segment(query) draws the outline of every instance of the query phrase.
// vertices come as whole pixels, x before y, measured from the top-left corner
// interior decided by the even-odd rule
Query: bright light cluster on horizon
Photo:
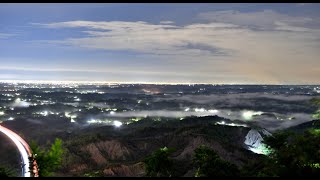
[[[134,82],[112,81],[80,81],[60,80],[62,81],[56,80],[0,80],[0,83],[8,83],[19,84],[17,83],[26,84],[43,84],[62,85],[67,85],[84,84],[93,85],[97,84],[106,85],[110,85],[129,84],[146,84],[165,85],[214,85],[267,85],[269,84],[253,83],[248,83],[234,82],[230,83],[216,82],[212,83],[198,82],[197,83],[191,82],[152,82],[138,81]],[[278,85],[285,85],[283,84],[275,84]]]

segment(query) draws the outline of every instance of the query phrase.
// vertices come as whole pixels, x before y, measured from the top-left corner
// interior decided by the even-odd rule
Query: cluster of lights
[[[87,123],[92,124],[97,124],[98,123],[99,124],[104,123],[108,123],[105,121],[94,119],[90,119],[92,120],[87,121]]]
[[[195,108],[194,111],[197,112],[207,112],[214,113],[215,114],[219,112],[219,111],[215,109],[211,109],[207,110],[204,108]],[[190,111],[190,109],[189,107],[185,108],[184,112],[185,111],[186,112]]]
[[[194,111],[197,112],[207,112],[215,114],[219,112],[218,110],[214,109],[207,110],[203,108],[195,108]],[[189,111],[189,108],[186,108],[185,111]]]
[[[106,108],[105,111],[117,111],[117,109],[116,108],[110,109],[111,108]]]
[[[74,119],[78,117],[75,115],[70,115],[70,112],[65,112],[65,117],[70,118],[71,118],[71,122],[76,122]]]
[[[123,123],[119,121],[115,120],[114,121],[106,120],[92,119],[86,122],[89,124],[110,124],[112,121],[112,125],[116,126],[114,127],[119,127],[123,125]]]
[[[1,94],[4,96],[10,97],[14,97],[14,95],[12,94]]]
[[[113,125],[117,127],[118,127],[122,126],[122,122],[118,121],[113,121]]]
[[[81,91],[76,89],[76,92],[82,94],[93,94],[94,93],[103,94],[106,92],[102,92],[97,90],[81,90]]]
[[[15,92],[17,90],[13,89],[5,89],[1,91],[10,92]]]
[[[203,108],[195,108],[194,111],[197,112],[204,112],[207,111]]]
[[[44,116],[47,116],[48,115],[48,111],[44,111],[44,112],[39,113]]]
[[[58,115],[60,113],[56,112],[58,113],[55,113],[51,111],[44,111],[40,112],[37,112],[32,114],[36,114],[44,116],[48,116],[50,114],[54,114]]]
[[[213,110],[209,109],[211,110],[208,110],[208,112],[213,113],[215,114],[219,112],[219,111],[215,109]]]
[[[261,115],[264,113],[260,111],[256,112],[252,111],[245,111],[242,113],[242,117],[246,120],[250,120],[254,117],[252,116]]]
[[[320,87],[315,87],[314,90],[315,92],[320,93]]]
[[[107,124],[112,122],[109,120],[104,120],[96,119],[92,119],[88,121],[87,122],[87,123],[92,124]]]
[[[247,125],[243,124],[229,123],[224,122],[226,121],[220,121],[222,122],[217,122],[216,124],[229,126],[233,126],[244,127],[249,127]]]
[[[136,122],[141,120],[143,118],[137,117],[136,118],[132,118],[129,120],[134,121]]]
[[[196,84],[200,84],[213,85],[213,86],[217,85],[221,85],[224,83],[206,83],[202,82],[198,83],[192,83],[188,82],[184,83],[170,82],[126,82],[103,81],[61,81],[43,80],[1,80],[0,82],[3,83],[20,84],[30,84],[41,85],[45,84],[52,85],[64,85],[68,87],[78,85],[84,84],[91,85],[116,85],[127,84],[125,85],[132,84],[130,85],[139,84],[147,84],[166,85],[186,85],[193,86]]]

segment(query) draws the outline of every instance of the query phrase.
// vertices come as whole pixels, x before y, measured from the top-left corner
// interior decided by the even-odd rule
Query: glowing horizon
[[[178,82],[127,82],[107,81],[85,81],[77,80],[79,81],[71,80],[0,80],[0,83],[16,83],[35,84],[105,84],[103,85],[111,84],[109,85],[115,84],[113,85],[120,84],[145,84],[164,85],[310,85],[315,86],[320,85],[320,83],[318,84],[268,84],[248,83],[200,83],[202,82],[198,83]]]

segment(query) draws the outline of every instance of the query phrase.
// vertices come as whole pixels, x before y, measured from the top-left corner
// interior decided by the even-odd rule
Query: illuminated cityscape
[[[221,3],[217,4],[203,3],[196,4],[190,3],[132,3],[29,3],[5,3],[0,6],[0,177],[187,177],[255,177],[320,176],[320,170],[320,60],[320,4],[312,3],[251,3]]]

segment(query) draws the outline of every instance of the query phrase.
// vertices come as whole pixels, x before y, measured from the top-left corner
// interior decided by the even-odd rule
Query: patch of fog
[[[110,105],[108,105],[105,103],[91,103],[90,105],[94,107],[101,108],[110,108]]]
[[[294,119],[289,120],[289,119],[280,120],[275,118],[269,117],[257,118],[253,121],[258,125],[266,129],[269,131],[274,131],[291,127],[292,126],[296,126],[296,125],[310,121],[312,121],[311,115],[305,114],[298,114],[296,118]]]
[[[272,94],[268,95],[264,94],[257,97],[259,97],[273,99],[285,101],[308,101],[314,97],[318,97],[319,98],[320,96],[315,96],[311,97],[313,96],[297,95],[270,95]]]
[[[197,117],[205,116],[216,115],[227,119],[244,121],[244,123],[250,122],[268,130],[268,131],[272,131],[286,128],[300,124],[306,122],[311,121],[312,119],[310,114],[301,113],[297,113],[287,114],[286,115],[274,113],[268,113],[273,116],[268,115],[264,115],[264,112],[258,111],[248,110],[234,111],[226,109],[220,110],[207,110],[202,108],[198,108],[200,109],[194,110],[188,109],[188,111],[183,110],[179,111],[158,110],[142,111],[136,111],[116,112],[102,115],[105,117],[123,118],[136,117],[157,117],[178,118],[182,118],[190,116],[199,116]]]
[[[76,107],[80,106],[79,105],[79,103],[77,102],[73,102],[75,103],[62,103],[65,105],[70,105]]]
[[[247,104],[251,101],[247,101],[249,100],[261,98],[265,98],[278,100],[287,101],[307,101],[311,99],[312,98],[311,96],[299,95],[277,95],[258,93],[246,93],[244,94],[226,94],[198,95],[192,95],[176,96],[172,96],[157,98],[155,100],[156,102],[166,100],[175,100],[186,101],[195,103],[200,104],[214,103],[221,102],[228,102],[228,104],[243,104],[243,103]],[[320,97],[320,96],[312,96],[315,97]]]
[[[11,106],[14,107],[29,107],[30,105],[30,103],[25,101],[23,101],[19,98],[17,98]]]
[[[144,110],[146,111],[133,111],[119,112],[108,114],[106,114],[106,116],[111,117],[153,117],[165,117],[176,118],[190,116],[206,116],[219,114],[215,112],[217,111],[176,111],[158,110],[152,110],[148,111]]]
[[[25,120],[31,123],[38,124],[43,124],[43,122],[39,120],[31,119],[27,119]]]

